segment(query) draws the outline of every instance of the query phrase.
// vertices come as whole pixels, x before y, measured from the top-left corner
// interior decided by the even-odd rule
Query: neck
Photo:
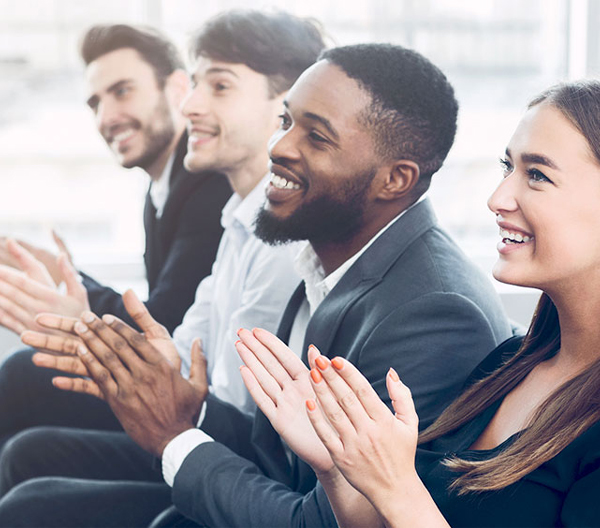
[[[572,291],[566,294],[555,293],[551,295],[559,316],[561,335],[561,349],[558,355],[561,363],[571,365],[573,369],[585,367],[600,357],[598,350],[600,350],[600,326],[597,322],[600,318],[600,296],[590,294],[595,291],[593,287],[589,287],[580,295]]]
[[[363,225],[359,231],[348,240],[341,242],[310,242],[315,252],[319,258],[326,275],[328,275],[337,269],[345,262],[357,253],[380,231],[405,209],[403,206],[400,210],[396,207],[392,207],[380,208],[371,213],[365,212],[364,221]]]
[[[161,153],[151,165],[145,168],[152,181],[157,181],[161,176],[165,168],[170,157],[175,151],[185,129],[185,127],[180,129],[178,133],[174,134],[173,138],[169,144]]]
[[[268,163],[268,155],[265,148],[265,153],[257,156],[252,159],[246,159],[233,168],[224,171],[233,190],[243,199],[251,192],[267,173]]]

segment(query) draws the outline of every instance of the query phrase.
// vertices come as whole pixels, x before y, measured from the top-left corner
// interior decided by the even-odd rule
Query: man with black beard
[[[269,350],[280,346],[273,336],[262,330],[240,330],[237,348],[246,362],[254,361],[252,370],[276,374],[253,377],[245,367],[241,372],[254,397],[261,394],[272,400],[269,418],[279,430],[292,420],[307,420],[304,408],[277,408],[277,395],[284,387],[277,379],[291,375],[301,389],[307,387],[308,366],[335,356],[347,357],[366,375],[382,399],[390,403],[384,386],[387,372],[391,365],[410,388],[424,428],[429,425],[460,389],[469,372],[510,330],[491,285],[438,226],[428,200],[423,197],[433,175],[440,168],[452,144],[456,128],[457,105],[452,88],[441,71],[421,55],[398,46],[371,44],[329,50],[295,82],[286,98],[280,127],[270,141],[271,175],[266,205],[256,220],[256,233],[273,244],[300,239],[308,241],[296,264],[304,281],[290,299],[277,333],[304,360],[301,367],[284,362]],[[86,345],[76,351],[94,383],[81,383],[75,391],[100,390],[132,439],[162,459],[163,478],[171,487],[175,510],[163,516],[160,526],[175,525],[180,513],[203,526],[336,526],[335,518],[314,472],[287,447],[262,412],[250,417],[210,394],[204,393],[199,428],[195,428],[199,401],[189,382],[168,370],[153,344],[115,318],[98,319],[87,312],[75,329]],[[144,405],[136,404],[140,381],[144,380]],[[196,383],[202,376],[202,365],[196,365]],[[309,345],[317,345],[321,358]]]
[[[97,128],[120,164],[127,168],[140,167],[151,178],[144,211],[146,246],[144,258],[149,295],[145,304],[152,316],[172,332],[194,300],[194,293],[201,280],[210,273],[222,232],[220,221],[222,209],[232,192],[226,178],[215,171],[205,171],[193,174],[183,166],[187,143],[186,120],[179,108],[190,89],[190,82],[179,53],[173,43],[155,30],[124,25],[100,25],[89,28],[82,40],[81,55],[86,67],[87,104],[93,112]],[[134,325],[124,306],[120,294],[84,273],[77,275],[64,254],[58,258],[49,252],[27,245],[26,249],[14,241],[7,241],[6,248],[24,272],[0,265],[0,323],[18,334],[27,329],[40,329],[34,319],[38,313],[47,312],[76,317],[86,308],[100,314],[113,313]],[[37,368],[31,361],[34,350],[28,349],[13,354],[0,368],[0,442],[26,427],[55,424],[97,428],[120,429],[119,424],[108,407],[101,402],[87,398],[68,398],[53,386],[51,380],[56,372]],[[55,285],[65,280],[66,292],[60,291]]]

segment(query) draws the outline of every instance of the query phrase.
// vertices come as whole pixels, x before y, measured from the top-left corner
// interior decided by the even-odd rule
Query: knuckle
[[[348,393],[343,396],[340,400],[340,404],[345,408],[349,408],[353,406],[356,402],[356,399],[354,394],[352,393]]]
[[[131,337],[131,342],[134,347],[138,347],[146,343],[147,342],[144,336],[136,332]]]
[[[105,370],[101,370],[96,373],[95,378],[97,382],[101,385],[104,385],[109,381],[110,377],[109,372]]]

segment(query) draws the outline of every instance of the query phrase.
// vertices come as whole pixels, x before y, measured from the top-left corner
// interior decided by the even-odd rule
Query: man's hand
[[[272,333],[262,329],[255,329],[251,332],[242,328],[238,333],[240,340],[236,344],[236,348],[245,364],[240,370],[245,384],[257,405],[269,420],[275,429],[292,450],[319,474],[331,471],[334,466],[332,459],[311,425],[306,412],[305,403],[307,399],[314,399],[315,395],[309,380],[309,371],[300,358]],[[313,366],[315,361],[323,362],[327,360],[312,346],[308,350],[309,363]]]
[[[208,393],[208,385],[206,377],[206,362],[201,350],[199,340],[195,340],[192,347],[192,361],[189,380],[184,379],[177,368],[144,336],[114,316],[105,315],[102,320],[90,312],[84,312],[81,322],[76,323],[74,328],[84,344],[77,346],[77,353],[93,382],[79,378],[54,378],[54,385],[59,388],[99,396],[98,391],[109,405],[130,437],[143,448],[160,457],[166,445],[177,435],[196,426],[201,407]]]
[[[86,290],[80,282],[78,274],[64,254],[60,255],[57,262],[66,285],[67,291],[65,295],[58,292],[52,278],[44,265],[29,252],[13,240],[7,240],[6,247],[18,262],[20,270],[6,266],[0,265],[0,324],[19,334],[27,329],[41,331],[41,327],[36,324],[35,319],[36,315],[43,312],[55,313],[65,316],[77,317],[84,310],[90,309]]]

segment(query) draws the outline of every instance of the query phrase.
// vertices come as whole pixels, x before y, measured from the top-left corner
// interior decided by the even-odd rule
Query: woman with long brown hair
[[[341,357],[330,360],[312,353],[311,385],[316,397],[305,401],[309,418],[326,451],[304,432],[305,444],[299,448],[293,441],[294,427],[287,425],[288,444],[314,468],[342,527],[381,524],[395,527],[480,526],[600,526],[600,311],[600,81],[582,81],[557,85],[533,99],[517,128],[501,161],[504,178],[488,202],[500,228],[499,257],[492,273],[501,282],[542,289],[543,293],[526,336],[509,340],[492,352],[473,374],[464,393],[450,405],[433,425],[418,435],[418,421],[409,391],[391,369],[386,380],[395,413],[390,412],[359,372]],[[258,393],[247,368],[242,369],[248,387]]]

